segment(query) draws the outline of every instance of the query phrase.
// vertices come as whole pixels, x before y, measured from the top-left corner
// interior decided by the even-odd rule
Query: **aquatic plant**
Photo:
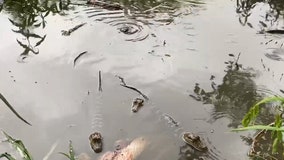
[[[7,142],[8,142],[13,145],[13,146],[20,154],[24,160],[33,160],[32,156],[31,155],[28,151],[25,146],[21,140],[18,140],[13,138],[9,135],[6,132],[2,131],[6,138],[7,138]],[[15,160],[14,156],[13,158],[9,153],[4,153],[0,155],[0,159],[2,157],[4,157],[10,160]]]
[[[2,131],[2,132],[5,136],[8,139],[2,142],[7,142],[9,143],[16,149],[23,159],[24,160],[33,160],[32,156],[31,155],[27,149],[24,144],[21,140],[15,139],[6,133],[7,132]],[[75,153],[73,149],[72,142],[73,141],[69,141],[69,154],[61,152],[58,152],[61,154],[65,156],[70,160],[75,160]],[[12,155],[6,152],[1,154],[0,155],[0,159],[3,158],[5,158],[9,160],[17,160]],[[43,158],[46,159],[48,158]]]
[[[278,97],[274,96],[276,97],[271,97],[265,98],[257,103],[252,107],[250,109],[244,117],[242,121],[242,125],[245,127],[234,129],[233,130],[233,131],[237,131],[256,130],[268,130],[272,131],[272,138],[273,142],[272,147],[272,153],[276,153],[278,151],[278,147],[283,145],[283,136],[284,130],[282,116],[284,108],[284,97]],[[278,102],[279,104],[279,110],[282,112],[275,115],[275,121],[272,123],[268,125],[256,125],[255,122],[260,113],[260,106],[261,106],[268,103],[274,103]]]
[[[69,154],[62,152],[58,152],[61,154],[65,156],[70,160],[75,160],[75,153],[73,149],[72,142],[70,139],[69,144]]]
[[[4,152],[6,153],[1,154],[0,157],[1,158],[5,157],[6,158],[9,160],[17,160],[15,158],[10,155],[11,154]]]

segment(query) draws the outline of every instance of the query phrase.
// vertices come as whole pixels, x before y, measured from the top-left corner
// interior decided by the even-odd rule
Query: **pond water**
[[[104,151],[113,150],[113,143],[119,139],[133,139],[141,136],[146,137],[151,143],[138,159],[172,160],[211,159],[228,159],[232,160],[249,159],[247,153],[250,147],[241,137],[253,136],[255,131],[235,133],[230,130],[240,126],[244,115],[255,102],[266,96],[282,95],[284,58],[283,35],[266,32],[271,30],[280,32],[283,27],[283,2],[274,1],[268,3],[261,1],[187,0],[111,1],[89,4],[85,1],[52,1],[20,0],[16,2],[9,0],[0,0],[1,7],[0,18],[0,92],[21,116],[33,125],[31,127],[18,119],[4,103],[0,102],[0,128],[14,137],[22,140],[35,159],[43,159],[50,152],[48,159],[67,159],[57,152],[68,152],[68,142],[72,140],[76,154],[85,153],[95,160],[104,153],[96,154],[91,150],[88,138],[91,133],[98,131],[103,135]],[[195,133],[203,138],[209,150],[204,153],[196,151],[182,141],[181,134],[187,131]],[[131,112],[131,106],[134,98],[142,96],[133,90],[122,86],[118,76],[122,77],[127,85],[135,87],[149,98],[136,114]],[[17,157],[17,152],[3,141],[0,145],[0,153],[8,152]],[[271,110],[267,109],[260,121],[266,125],[273,121]],[[177,122],[176,127],[165,115],[169,116]],[[99,71],[101,75],[101,83],[99,81]],[[98,91],[101,84],[102,91]]]

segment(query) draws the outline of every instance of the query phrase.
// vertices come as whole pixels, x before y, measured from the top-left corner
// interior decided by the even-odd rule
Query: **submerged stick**
[[[266,32],[272,34],[284,34],[284,30],[280,30],[277,29],[273,30],[268,30],[264,32]]]
[[[80,57],[87,53],[87,51],[85,51],[81,53],[74,59],[73,63],[73,67],[75,67],[76,63]]]
[[[30,125],[32,125],[28,122],[17,113],[16,111],[10,104],[2,94],[0,92],[0,98],[8,107],[17,117],[26,123],[26,124]]]
[[[101,71],[99,71],[99,89],[97,89],[101,92],[102,92],[102,88],[101,75]]]
[[[147,96],[137,89],[131,86],[126,85],[126,84],[123,78],[117,75],[117,77],[121,80],[121,84],[120,85],[127,88],[131,89],[137,92],[147,100],[149,100],[149,98]]]
[[[63,30],[61,31],[63,36],[69,36],[70,34],[78,29],[86,24],[87,23],[84,23],[80,24],[66,31],[67,30]]]

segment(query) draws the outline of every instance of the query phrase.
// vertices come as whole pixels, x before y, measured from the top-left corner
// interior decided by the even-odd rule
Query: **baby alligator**
[[[92,148],[94,152],[98,153],[102,151],[102,137],[100,133],[99,132],[95,132],[89,136],[90,143],[91,147]]]
[[[143,106],[143,104],[144,100],[140,98],[136,98],[136,100],[135,98],[132,104],[132,107],[131,108],[132,112],[137,112],[139,108]]]
[[[204,143],[199,136],[189,132],[187,132],[183,134],[182,137],[183,141],[193,147],[197,150],[203,152],[207,151],[208,149],[206,145]]]

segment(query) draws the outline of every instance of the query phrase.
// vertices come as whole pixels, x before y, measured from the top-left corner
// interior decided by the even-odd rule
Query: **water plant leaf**
[[[254,125],[250,126],[248,125],[252,123],[250,122],[254,122],[258,115],[260,110],[260,105],[267,103],[274,102],[279,102],[280,104],[280,108],[281,106],[283,111],[284,107],[284,97],[280,97],[274,96],[276,97],[271,97],[265,98],[257,103],[251,108],[250,109],[244,117],[242,121],[243,128],[239,128],[231,130],[237,132],[237,131],[256,130],[268,130],[272,131],[271,133],[271,137],[273,140],[272,149],[272,153],[275,154],[279,149],[279,147],[283,148],[283,138],[284,128],[282,125],[282,114],[276,114],[275,120],[272,124],[268,125]]]
[[[73,141],[69,141],[69,152],[71,160],[75,160],[75,153],[73,149],[72,142]]]
[[[65,153],[61,152],[58,152],[61,154],[65,156],[69,159],[71,159],[69,155]]]
[[[266,103],[273,102],[278,102],[283,103],[284,101],[284,97],[278,97],[274,96],[276,97],[271,97],[265,98],[254,105],[247,113],[244,117],[242,121],[242,125],[245,127],[247,127],[250,123],[254,122],[259,113],[260,109],[259,106]]]
[[[15,147],[23,158],[25,160],[33,160],[32,156],[30,154],[21,140],[18,140],[13,138],[9,135],[3,131],[2,131],[5,136],[7,139],[7,141]]]
[[[278,147],[282,144],[282,132],[278,131],[276,133],[277,137],[275,138],[274,139],[272,147],[272,153],[276,153],[278,151]]]
[[[72,142],[70,139],[69,144],[69,154],[61,152],[58,152],[61,154],[65,156],[70,160],[75,160],[75,153],[73,149]]]
[[[259,105],[256,105],[252,107],[244,117],[242,121],[242,125],[245,127],[247,127],[253,120],[254,122],[259,113]]]
[[[1,158],[5,157],[6,158],[9,160],[17,160],[15,158],[10,155],[11,154],[4,152],[6,153],[1,154],[0,157]]]
[[[283,136],[281,131],[273,131],[271,136],[273,137],[271,138],[275,140],[273,140],[272,149],[272,153],[276,153],[280,144],[282,144],[282,136]],[[282,119],[280,115],[278,113],[275,117],[274,127],[275,126],[277,128],[281,128],[282,126]]]
[[[0,98],[8,107],[17,117],[26,123],[26,124],[31,125],[30,123],[26,121],[23,117],[20,116],[17,112],[10,104],[2,94],[0,92]]]
[[[284,128],[282,127],[280,128],[272,126],[266,125],[252,125],[254,126],[243,127],[230,130],[236,132],[241,131],[256,130],[266,130],[277,131],[284,132]]]

